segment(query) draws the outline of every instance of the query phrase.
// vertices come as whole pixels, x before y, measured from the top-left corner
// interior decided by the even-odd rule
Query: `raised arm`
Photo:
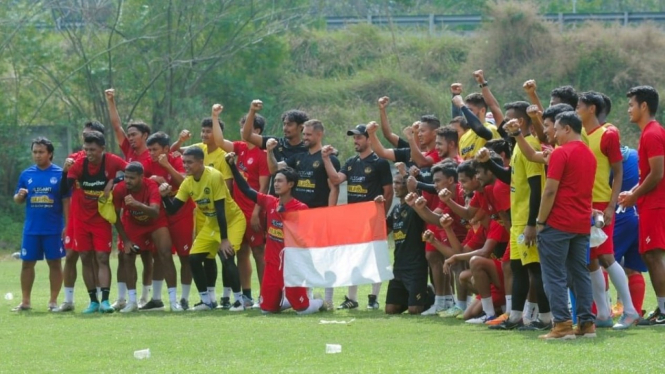
[[[381,128],[383,135],[393,147],[398,147],[399,140],[400,140],[398,135],[392,132],[388,119],[386,111],[386,107],[388,106],[390,99],[386,96],[379,98],[378,102],[380,118],[380,122]]]
[[[227,154],[225,158],[233,175],[233,178],[239,190],[246,196],[251,200],[256,203],[258,202],[258,195],[257,191],[252,189],[249,185],[245,179],[240,173],[236,165],[237,158],[235,153],[232,152]]]
[[[540,112],[541,117],[543,111],[544,113],[544,108],[537,94],[537,86],[535,80],[527,80],[523,85],[524,90],[529,97],[531,104],[537,108],[536,112]],[[538,139],[543,143],[547,143],[547,138],[545,134],[542,122],[542,118],[538,118],[534,119],[532,116],[532,125]],[[535,109],[530,109],[533,111]]]
[[[270,138],[266,144],[267,155],[268,167],[271,174],[275,174],[278,170],[284,168],[287,164],[284,162],[278,162],[274,154],[274,150],[278,143],[276,139]]]
[[[250,106],[250,109],[242,129],[241,135],[243,140],[252,144],[260,148],[263,148],[263,137],[260,135],[253,132],[253,125],[255,114],[262,109],[263,103],[259,100],[253,100]]]
[[[185,177],[179,172],[169,163],[167,154],[163,154],[159,156],[158,161],[159,165],[167,171],[171,177],[172,181],[175,186],[178,186],[184,181]]]
[[[524,155],[528,160],[532,162],[545,164],[546,162],[543,152],[539,152],[534,149],[526,140],[520,129],[517,119],[514,119],[507,122],[504,126],[509,136],[514,138],[519,148]]]
[[[123,143],[127,136],[122,126],[120,117],[116,107],[115,98],[115,93],[114,89],[106,89],[105,93],[109,109],[110,121],[117,141],[119,146]]]
[[[452,192],[445,188],[440,191],[438,195],[441,201],[443,201],[452,211],[454,213],[460,217],[467,220],[471,220],[475,215],[477,209],[472,207],[465,207],[458,204],[452,199]]]
[[[431,157],[427,157],[423,155],[420,151],[419,146],[416,140],[416,134],[419,129],[420,122],[416,122],[412,125],[404,129],[404,134],[407,139],[409,143],[411,160],[420,168],[421,168],[433,165],[434,161]]]
[[[333,185],[337,186],[347,180],[347,176],[343,173],[336,170],[330,157],[334,153],[334,149],[331,145],[327,145],[322,148],[322,157],[325,169],[329,180]]]
[[[212,108],[211,118],[212,120],[212,128],[213,138],[217,146],[222,148],[226,152],[233,152],[233,143],[230,141],[224,139],[223,131],[220,124],[219,120],[219,116],[223,110],[223,106],[220,104],[214,104]]]
[[[491,131],[487,128],[484,125],[481,121],[469,108],[465,106],[463,100],[461,96],[454,96],[453,101],[454,105],[459,108],[466,119],[469,126],[478,136],[488,141],[492,139],[493,135]]]
[[[393,149],[388,149],[384,148],[376,134],[379,126],[376,122],[372,121],[367,125],[366,130],[368,134],[372,149],[379,157],[385,159],[395,162],[396,160],[395,154]]]
[[[183,149],[182,144],[187,141],[191,138],[191,134],[189,130],[182,130],[179,135],[178,140],[171,145],[170,148],[170,152],[182,152]]]
[[[442,215],[432,212],[427,206],[427,202],[425,198],[421,196],[416,198],[412,206],[418,215],[427,223],[433,225],[440,226],[440,219]],[[415,194],[415,193],[410,193],[409,199],[409,203]]]
[[[493,95],[490,89],[487,81],[482,70],[478,70],[474,72],[474,76],[481,89],[481,93],[485,101],[494,117],[495,123],[498,124],[503,123],[504,117],[500,104]]]
[[[456,96],[461,96],[463,91],[463,88],[461,83],[452,83],[450,89],[453,98]],[[452,104],[451,102],[451,118],[455,118],[463,115],[459,107],[455,105],[454,101]]]

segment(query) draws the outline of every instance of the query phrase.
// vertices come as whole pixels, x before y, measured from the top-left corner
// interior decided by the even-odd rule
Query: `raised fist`
[[[112,101],[114,100],[115,90],[111,88],[112,89],[107,89],[104,91],[107,99],[108,101]]]
[[[461,95],[457,95],[452,98],[452,102],[456,107],[461,108],[463,105],[464,107],[464,101]]]
[[[168,166],[169,166],[168,156],[165,154],[161,154],[163,155],[158,156],[158,161],[159,165],[165,168]]]
[[[476,153],[475,158],[477,161],[482,163],[486,162],[490,160],[490,153],[488,149],[484,147],[483,147]]]
[[[374,202],[381,204],[382,204],[386,201],[383,195],[379,195],[375,197]]]
[[[237,156],[234,152],[230,152],[226,154],[225,159],[228,165],[235,165],[237,160]]]
[[[134,206],[139,204],[137,202],[132,195],[128,195],[124,197],[124,202],[126,206]]]
[[[383,110],[387,107],[390,101],[389,97],[385,96],[383,97],[382,97],[378,100],[378,104],[380,109]]]
[[[430,230],[425,230],[422,235],[422,240],[426,242],[433,243],[434,243],[436,239],[434,233]]]
[[[462,84],[460,83],[452,83],[450,89],[452,94],[458,96],[456,95],[461,95],[463,91],[462,90]]]
[[[438,192],[439,199],[444,202],[449,202],[452,197],[452,192],[446,188],[445,188]]]
[[[189,130],[182,130],[179,135],[179,139],[181,142],[185,142],[191,138],[191,134]]]
[[[326,159],[330,157],[330,155],[334,154],[335,150],[331,145],[326,145],[322,147],[322,158]]]
[[[74,163],[75,162],[74,159],[70,158],[66,158],[63,167],[63,171],[68,171],[69,169]]]
[[[504,127],[509,134],[514,133],[520,130],[519,121],[516,119],[512,119],[505,123]]]
[[[413,165],[409,168],[409,175],[412,177],[416,177],[420,175],[420,170],[417,166]]]
[[[529,105],[531,106],[527,107],[527,113],[530,118],[534,119],[538,119],[542,117],[542,111],[540,111],[540,108],[536,105]]]
[[[262,111],[263,104],[261,100],[253,100],[250,107],[250,111],[255,112],[259,112],[261,109]]]
[[[172,192],[172,187],[167,183],[162,183],[159,188],[160,195],[164,197],[170,195]]]
[[[405,196],[405,201],[409,206],[413,206],[414,205],[417,198],[419,197],[417,193],[410,193]]]
[[[537,88],[536,81],[534,80],[528,80],[523,84],[523,88],[527,94],[531,94],[535,92]]]
[[[450,227],[453,223],[453,218],[448,214],[444,214],[440,217],[439,222],[443,228],[445,228]]]
[[[402,162],[396,162],[394,165],[400,175],[404,176],[408,174],[407,173],[406,164]]]
[[[412,176],[409,176],[407,180],[407,188],[409,192],[416,192],[417,190],[417,182],[418,182],[416,178]]]
[[[417,209],[424,209],[427,205],[427,200],[423,197],[421,196],[416,199],[415,204],[414,204]]]
[[[374,121],[372,121],[368,123],[366,127],[366,130],[368,134],[373,134],[377,132],[379,125]]]
[[[270,138],[266,143],[266,148],[269,152],[274,150],[274,148],[276,148],[278,144],[277,140],[273,138]]]
[[[212,108],[212,115],[214,116],[218,116],[223,110],[223,106],[220,104],[214,104]]]
[[[478,70],[473,73],[475,79],[478,84],[483,84],[485,81],[483,70]]]
[[[411,139],[413,138],[414,130],[412,126],[406,126],[408,127],[404,128],[403,133],[406,138],[410,140]]]

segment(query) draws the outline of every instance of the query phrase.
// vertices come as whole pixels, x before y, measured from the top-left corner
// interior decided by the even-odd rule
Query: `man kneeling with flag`
[[[241,175],[236,166],[236,153],[228,153],[225,160],[229,165],[239,190],[250,199],[262,208],[267,214],[267,238],[264,256],[265,260],[265,266],[261,290],[260,308],[263,312],[275,313],[291,307],[299,314],[310,314],[326,308],[322,299],[310,299],[306,287],[284,287],[283,263],[284,237],[283,230],[282,213],[292,211],[308,209],[307,205],[293,198],[291,193],[298,181],[298,175],[296,171],[289,167],[278,170],[274,178],[274,190],[278,197],[262,194],[250,188],[247,182]]]

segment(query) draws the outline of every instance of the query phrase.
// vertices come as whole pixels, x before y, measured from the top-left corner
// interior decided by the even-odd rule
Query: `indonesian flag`
[[[285,247],[284,252],[284,284],[288,287],[338,287],[382,282],[393,278],[392,268],[389,258],[384,205],[374,202],[366,202],[332,207],[286,212],[283,217]]]

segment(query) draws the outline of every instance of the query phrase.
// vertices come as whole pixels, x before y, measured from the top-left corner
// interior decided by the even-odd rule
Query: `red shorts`
[[[172,243],[172,254],[176,254],[179,256],[188,256],[193,244],[195,222],[192,208],[190,215],[183,215],[181,219],[176,221],[169,220],[169,231]],[[182,209],[188,208],[185,205]]]
[[[69,219],[67,223],[65,231],[64,248],[68,250],[74,250],[74,242],[73,219]]]
[[[245,217],[247,222],[246,229],[243,239],[243,244],[247,244],[251,247],[256,247],[261,246],[265,244],[265,231],[255,232],[250,225],[252,212],[247,213],[245,211]],[[262,210],[259,214],[259,219],[262,225],[264,225],[266,213]]]
[[[76,220],[73,224],[73,249],[78,252],[82,252],[93,251],[110,253],[112,244],[112,231],[111,224],[106,221],[93,223],[92,224],[85,222]]]
[[[665,250],[665,209],[643,209],[639,211],[639,253],[643,254],[649,251],[658,249]]]
[[[426,228],[434,233],[434,237],[442,242],[447,245],[447,235],[446,235],[444,230],[436,225],[428,224],[427,223]],[[427,242],[426,241],[425,247],[425,251],[428,252],[437,252],[437,250],[431,243]],[[442,239],[445,238],[445,241]]]
[[[284,282],[283,273],[278,265],[267,263],[265,267],[261,287],[260,306],[261,310],[275,313],[281,310],[283,295],[291,305],[293,309],[299,311],[309,308],[309,298],[307,292],[307,288],[303,287],[284,287]]]
[[[509,241],[503,256],[501,260],[503,262],[509,262],[510,260],[510,241]]]
[[[164,220],[148,226],[143,226],[132,224],[126,224],[123,222],[124,229],[130,241],[139,246],[141,251],[146,251],[155,252],[155,247],[152,238],[153,232],[161,228],[168,227],[168,222]],[[125,250],[123,241],[118,239],[118,248],[121,252]]]
[[[613,235],[614,231],[615,218],[614,215],[612,221],[608,223],[606,222],[604,227],[602,228],[603,232],[607,235],[608,239],[604,243],[599,246],[590,249],[590,259],[593,260],[597,259],[601,255],[614,255]],[[609,203],[593,203],[592,205],[593,209],[604,211],[607,207]]]

